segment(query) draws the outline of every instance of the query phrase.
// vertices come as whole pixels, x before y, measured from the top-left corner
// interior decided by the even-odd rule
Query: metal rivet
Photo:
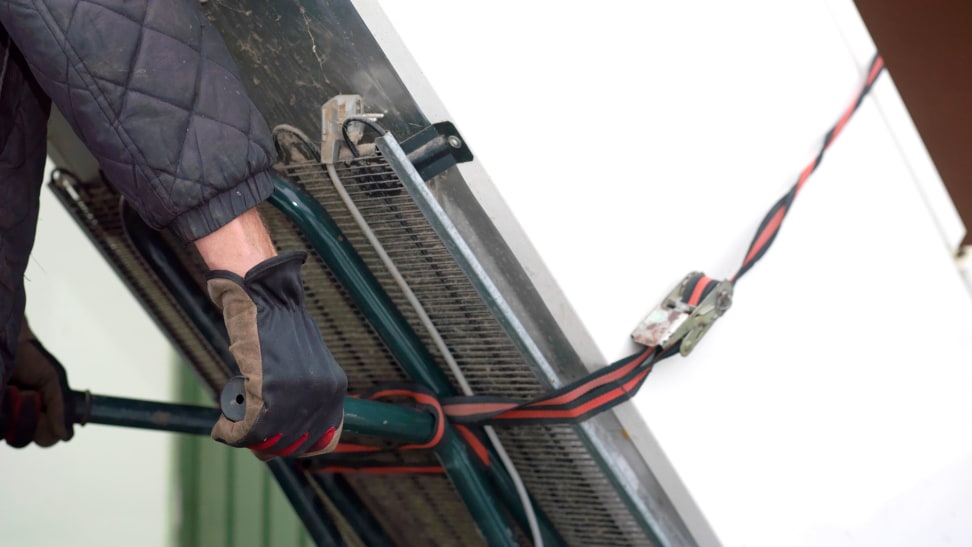
[[[458,137],[454,135],[450,135],[447,139],[448,143],[454,148],[458,148],[457,149],[462,147],[462,142]]]

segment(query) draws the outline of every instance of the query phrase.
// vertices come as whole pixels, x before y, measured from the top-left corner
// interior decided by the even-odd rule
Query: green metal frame
[[[323,206],[313,198],[282,177],[274,177],[275,189],[268,202],[284,213],[302,232],[368,320],[379,336],[412,379],[433,392],[438,397],[455,396],[454,389],[427,349],[399,311]],[[521,527],[529,530],[526,514],[512,480],[501,466],[492,465],[484,473],[472,460],[450,426],[437,451],[438,456],[489,545],[517,545],[514,532],[502,513],[508,509]],[[561,545],[566,544],[550,521],[540,510],[537,517],[545,545]],[[499,460],[490,446],[491,461]]]
[[[84,392],[72,392],[73,417],[79,422],[204,435],[208,435],[213,423],[219,416],[219,409],[202,406],[166,403],[89,394]],[[501,536],[508,528],[488,482],[476,475],[463,442],[454,432],[447,431],[437,450],[446,472],[452,477],[480,527],[490,545],[516,544],[511,531],[509,536]],[[385,403],[345,398],[345,428],[349,431],[401,442],[420,443],[427,441],[436,431],[435,417],[427,412]],[[271,470],[285,490],[303,490],[306,486],[295,478],[300,475],[293,462],[274,460]],[[338,544],[335,538],[340,536],[330,525],[321,530],[311,532],[320,544],[321,536],[329,538],[331,543]],[[333,485],[326,490],[340,490]],[[506,543],[493,543],[501,539]],[[353,519],[359,515],[349,515]],[[322,527],[321,522],[314,526]]]
[[[274,176],[275,189],[269,201],[286,215],[303,233],[410,377],[438,397],[457,395],[432,356],[322,205],[313,198],[282,178]],[[435,451],[449,477],[477,525],[488,545],[517,545],[516,531],[506,515],[508,511],[524,531],[529,529],[526,513],[512,480],[500,464],[484,468],[471,457],[464,443],[451,426],[446,424],[445,433]],[[232,370],[236,364],[225,349],[228,345],[227,338],[212,310],[201,302],[190,276],[178,267],[178,261],[157,234],[147,231],[128,206],[123,211],[126,227],[133,242],[182,307]],[[435,418],[430,414],[383,403],[346,398],[345,426],[351,431],[415,443],[427,442],[435,428]],[[314,536],[318,542],[329,543],[334,534],[323,529],[328,523],[306,516],[316,512],[301,494],[306,485],[300,484],[291,469],[272,469],[309,528],[321,528]],[[536,510],[537,518],[545,545],[562,545],[566,543],[542,511]],[[491,461],[500,461],[494,450],[489,446]],[[112,401],[102,398],[101,403],[110,405]]]
[[[139,253],[169,292],[189,320],[231,371],[239,372],[232,354],[228,351],[229,339],[220,316],[158,232],[150,229],[126,202],[122,208],[122,220],[128,237]],[[370,526],[361,531],[355,530],[361,539],[367,536],[379,536],[380,526],[351,492],[350,487],[340,488],[343,478],[318,484],[316,489],[310,480],[293,462],[278,458],[267,462],[268,467],[310,536],[317,545],[342,545],[341,536],[328,514],[321,505],[317,492],[322,490],[342,515],[352,515],[354,521],[371,522]],[[137,409],[137,401],[120,402],[99,417],[96,402],[105,402],[93,399],[88,409],[95,418],[102,419],[107,423],[119,423],[111,420],[123,421],[126,413],[130,414]],[[410,428],[406,441],[415,442],[420,434],[422,442],[432,437],[433,426],[403,420],[402,425]],[[384,415],[368,415],[366,407],[355,412],[358,405],[354,402],[350,405],[354,418],[370,419],[373,424],[383,424]],[[159,414],[142,414],[143,422],[123,424],[138,427],[179,430],[173,427],[151,427],[151,423],[157,423]],[[178,411],[175,416],[184,416]],[[435,420],[428,415],[430,422]]]
[[[208,435],[220,412],[219,408],[158,402],[88,394],[84,392],[72,392],[73,413],[77,422],[195,434]],[[344,402],[345,408],[344,428],[349,432],[380,437],[387,440],[405,443],[416,444],[427,442],[435,433],[437,419],[430,413],[398,405],[347,397]]]

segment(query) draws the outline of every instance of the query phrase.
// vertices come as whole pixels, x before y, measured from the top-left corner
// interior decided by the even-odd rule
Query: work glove
[[[343,400],[347,387],[347,377],[325,345],[317,327],[305,307],[303,287],[299,271],[306,258],[306,252],[290,252],[271,258],[253,267],[243,278],[232,272],[220,270],[210,272],[207,277],[210,297],[222,312],[231,343],[230,348],[244,377],[245,413],[241,420],[233,421],[222,414],[212,430],[213,439],[233,446],[251,448],[263,461],[278,456],[307,456],[333,451],[338,443],[343,424]]]
[[[72,420],[67,407],[70,391],[65,370],[58,360],[46,350],[33,334],[24,320],[19,337],[10,379],[3,398],[3,405],[0,411],[5,419],[4,437],[9,445],[20,448],[32,442],[46,448],[60,441],[70,440],[74,434]]]
[[[34,391],[22,391],[13,386],[7,386],[4,391],[0,413],[0,434],[7,444],[16,448],[21,448],[28,445],[32,440],[39,423],[42,410],[42,402],[40,394]]]

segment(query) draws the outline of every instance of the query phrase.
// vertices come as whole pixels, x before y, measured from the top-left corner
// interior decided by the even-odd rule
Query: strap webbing
[[[640,388],[656,363],[679,352],[679,343],[668,348],[650,347],[596,371],[581,379],[528,401],[492,396],[451,397],[437,401],[425,389],[395,387],[372,393],[368,398],[407,397],[439,415],[439,425],[433,439],[421,446],[409,445],[398,449],[429,448],[441,439],[444,418],[453,423],[478,459],[488,466],[488,453],[472,426],[491,425],[516,425],[554,423],[574,423],[584,420],[630,399]],[[771,207],[759,226],[739,269],[729,280],[734,283],[762,258],[774,240],[794,200],[810,176],[820,164],[825,153],[859,107],[884,68],[883,59],[877,54],[870,64],[865,82],[856,99],[827,133],[817,156],[800,174],[792,188]],[[681,292],[681,300],[694,307],[720,283],[715,279],[699,275],[690,279]],[[328,470],[359,471],[375,471],[378,467],[362,461],[359,465],[329,466]],[[375,447],[341,444],[337,453],[380,451]],[[432,467],[423,467],[419,472],[436,472]]]
[[[442,407],[451,422],[471,424],[534,424],[546,422],[571,423],[581,421],[630,399],[639,389],[656,363],[678,352],[676,346],[663,352],[658,348],[647,348],[643,351],[625,358],[578,381],[527,402],[487,396],[455,397],[442,400]],[[820,164],[826,151],[841,132],[869,92],[885,65],[881,56],[877,54],[870,64],[865,82],[856,99],[827,133],[818,155],[801,173],[793,187],[773,205],[761,223],[752,241],[740,268],[730,281],[735,282],[761,259],[774,240],[792,203],[807,180]],[[690,281],[683,291],[682,300],[694,307],[717,285],[717,280],[701,276]]]
[[[554,422],[561,423],[576,423],[628,400],[637,392],[657,362],[677,353],[680,348],[677,344],[666,350],[656,347],[648,348],[618,361],[568,385],[526,402],[506,398],[483,396],[442,398],[442,409],[451,422],[465,424],[523,425]],[[694,306],[712,291],[718,284],[717,280],[704,276],[697,276],[686,285],[682,294],[684,302]]]
[[[826,151],[844,128],[870,91],[874,83],[882,72],[884,67],[884,61],[880,55],[876,54],[870,64],[865,82],[855,101],[849,106],[835,125],[827,132],[820,150],[814,160],[804,169],[791,189],[773,205],[761,223],[752,241],[740,268],[730,281],[734,282],[744,275],[755,263],[761,259],[774,240],[787,213],[793,201],[808,179],[820,164]]]

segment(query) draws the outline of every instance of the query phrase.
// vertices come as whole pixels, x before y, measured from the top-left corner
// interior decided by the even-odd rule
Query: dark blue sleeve
[[[0,0],[0,20],[24,55],[37,81],[98,161],[107,179],[127,198],[148,224],[156,228],[169,227],[186,242],[205,236],[267,198],[273,189],[269,174],[273,148],[269,127],[245,91],[237,68],[223,40],[198,7],[198,0],[33,0]]]

